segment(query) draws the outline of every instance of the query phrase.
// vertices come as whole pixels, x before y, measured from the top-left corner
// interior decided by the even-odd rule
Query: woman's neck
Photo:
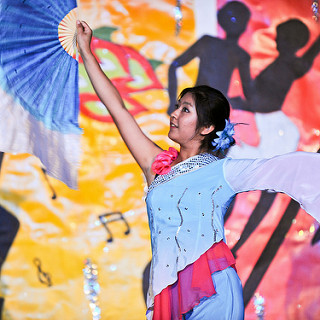
[[[189,158],[199,154],[205,152],[205,150],[202,150],[198,148],[197,149],[193,148],[192,149],[181,147],[179,153],[179,154],[176,160],[174,161],[175,163],[176,164],[183,161],[187,160]]]

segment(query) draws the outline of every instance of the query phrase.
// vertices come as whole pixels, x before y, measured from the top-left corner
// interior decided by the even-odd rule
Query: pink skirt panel
[[[163,290],[155,297],[154,304],[154,311],[153,320],[181,320],[183,315],[200,303],[201,298],[206,297],[210,297],[216,293],[211,275],[215,272],[223,270],[230,266],[235,267],[235,260],[228,246],[222,241],[215,243],[210,249],[203,254],[193,263],[178,273],[178,279],[174,284],[170,285]]]

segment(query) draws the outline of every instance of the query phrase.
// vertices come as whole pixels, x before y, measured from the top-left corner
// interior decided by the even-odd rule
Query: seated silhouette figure
[[[300,135],[298,129],[290,119],[281,110],[285,98],[295,80],[300,78],[308,72],[320,50],[320,35],[301,57],[296,56],[296,52],[305,46],[309,39],[309,31],[306,25],[298,19],[291,19],[278,25],[276,29],[277,33],[276,40],[278,57],[259,74],[252,82],[250,95],[247,102],[232,107],[254,112],[258,129],[260,134],[260,143],[257,147],[249,146],[244,143],[233,147],[227,154],[232,157],[269,157],[296,150]],[[244,286],[244,296],[245,306],[249,302],[262,278],[271,263],[291,226],[292,220],[296,217],[300,207],[295,201],[291,200],[283,215]],[[236,257],[238,251],[255,229],[269,210],[277,194],[263,191],[258,202],[249,219],[243,231],[239,240],[231,250]],[[231,211],[228,211],[227,219]]]

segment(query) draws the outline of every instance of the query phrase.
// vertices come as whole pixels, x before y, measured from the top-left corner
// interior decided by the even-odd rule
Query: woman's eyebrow
[[[194,105],[189,102],[185,101],[181,104],[186,104],[192,107],[194,107],[192,106]]]

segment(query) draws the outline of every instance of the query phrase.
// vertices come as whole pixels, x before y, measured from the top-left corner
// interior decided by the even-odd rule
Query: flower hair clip
[[[232,123],[228,120],[226,118],[225,123],[225,128],[221,131],[216,132],[218,138],[215,138],[212,142],[214,149],[213,151],[216,151],[220,149],[223,151],[227,149],[233,144],[235,140],[234,140],[233,136],[235,133],[234,126],[238,124],[239,123]]]

